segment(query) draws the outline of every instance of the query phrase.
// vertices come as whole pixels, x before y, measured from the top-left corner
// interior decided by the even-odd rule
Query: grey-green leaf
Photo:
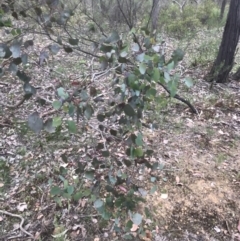
[[[50,194],[53,195],[58,195],[62,192],[61,189],[57,186],[53,186],[50,191]]]
[[[124,106],[124,113],[128,116],[132,117],[135,116],[135,112],[133,108],[130,104],[128,104]]]
[[[94,207],[97,209],[102,207],[104,203],[101,199],[97,199],[94,203]]]
[[[55,131],[55,127],[53,125],[53,120],[54,119],[50,118],[46,120],[44,124],[44,130],[48,132],[49,133],[54,133]]]
[[[61,117],[54,117],[53,120],[53,124],[52,122],[53,127],[57,127],[61,126],[62,122],[62,121]]]
[[[142,62],[144,59],[145,53],[142,53],[140,54],[136,57],[137,61]]]
[[[68,94],[63,87],[61,87],[57,89],[58,96],[65,100],[66,99],[70,96]]]
[[[183,50],[178,48],[178,49],[175,50],[172,55],[172,58],[174,61],[176,63],[182,60],[184,56],[184,51]]]
[[[9,71],[10,71],[14,74],[16,74],[18,70],[18,66],[12,62],[11,62],[9,66]]]
[[[99,114],[98,113],[97,118],[99,122],[103,122],[105,118],[105,115],[103,114]]]
[[[79,41],[79,39],[74,39],[70,38],[69,41],[70,44],[73,45],[78,45]]]
[[[8,46],[2,43],[0,43],[0,58],[4,58],[6,54],[7,50],[8,47],[6,47]]]
[[[75,122],[71,120],[68,120],[67,122],[67,126],[70,133],[76,133],[77,131],[77,127]]]
[[[184,79],[184,81],[186,86],[189,88],[193,86],[193,82],[191,78],[187,77]]]
[[[94,176],[95,172],[93,171],[86,171],[85,173],[85,177],[90,180],[93,180],[94,178]]]
[[[28,54],[24,53],[26,54],[22,54],[21,59],[22,62],[24,66],[25,65],[28,63]]]
[[[177,82],[174,80],[172,80],[168,82],[168,88],[170,92],[171,97],[174,97],[176,95],[177,91]]]
[[[154,194],[157,190],[157,186],[155,184],[150,191],[150,194]]]
[[[53,54],[57,54],[58,53],[60,49],[59,45],[55,44],[51,44],[53,45],[49,45],[49,49]]]
[[[38,113],[39,112],[36,112],[32,113],[30,116],[29,114],[28,121],[28,125],[31,130],[38,134],[43,128],[43,121],[40,117]]]
[[[156,82],[158,82],[160,78],[160,73],[158,68],[154,68],[153,71],[153,80]]]
[[[140,132],[135,140],[136,145],[138,146],[142,146],[143,144],[142,135]]]
[[[142,75],[145,74],[147,68],[145,64],[146,63],[140,63],[139,68],[139,70]]]
[[[59,110],[61,108],[62,104],[62,102],[57,100],[55,100],[55,102],[54,100],[52,104],[55,110]]]
[[[71,185],[70,184],[67,188],[67,193],[70,195],[72,195],[74,191],[74,187]]]
[[[94,112],[94,110],[91,105],[87,105],[87,106],[84,112],[85,117],[89,120],[92,116]]]
[[[10,46],[10,50],[12,53],[13,58],[17,58],[20,57],[21,53],[21,42],[16,40],[17,41],[13,41],[15,42]]]
[[[108,39],[109,42],[111,43],[115,43],[119,41],[120,40],[119,33],[118,35],[117,31],[113,31],[111,35]]]
[[[134,213],[136,214],[133,214],[132,218],[132,222],[137,225],[140,225],[142,222],[142,216],[138,213]]]
[[[35,88],[27,82],[25,82],[23,86],[23,87],[25,94],[33,95],[37,93],[35,92],[37,92]]]
[[[140,51],[138,50],[140,49],[138,44],[136,43],[134,43],[133,47],[132,45],[132,50],[136,52]]]

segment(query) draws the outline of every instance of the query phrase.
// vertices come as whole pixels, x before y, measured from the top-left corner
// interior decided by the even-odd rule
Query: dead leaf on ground
[[[133,232],[134,232],[138,229],[138,225],[134,224],[133,223],[131,230]]]
[[[27,209],[27,205],[24,201],[24,203],[19,203],[19,205],[17,207],[18,210],[22,212],[26,209]]]

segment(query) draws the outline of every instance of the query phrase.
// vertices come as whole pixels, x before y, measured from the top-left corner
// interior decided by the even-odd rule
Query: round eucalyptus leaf
[[[133,108],[130,104],[128,104],[124,106],[124,113],[128,116],[132,117],[135,116],[135,112]]]
[[[139,70],[142,75],[145,74],[147,68],[145,64],[143,63],[142,62],[139,66]]]
[[[136,214],[133,214],[131,219],[134,224],[139,225],[142,223],[142,215],[138,213],[134,213]]]
[[[39,133],[40,133],[43,128],[43,121],[40,117],[38,112],[36,112],[32,113],[30,116],[29,114],[28,121],[28,125],[31,130],[38,134]]]
[[[53,45],[49,45],[49,49],[53,54],[57,54],[58,53],[60,49],[59,45],[55,44],[51,44]]]
[[[10,50],[12,53],[13,58],[17,58],[20,57],[21,53],[21,41],[16,41],[18,40],[14,41],[14,43],[10,46]]]
[[[94,203],[94,207],[97,209],[102,207],[104,203],[101,199],[97,199]]]
[[[55,131],[55,127],[53,125],[53,120],[54,119],[51,118],[47,119],[44,123],[44,130],[48,132],[49,133],[54,133]]]

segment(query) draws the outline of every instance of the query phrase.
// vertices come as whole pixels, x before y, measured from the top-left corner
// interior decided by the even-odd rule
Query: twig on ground
[[[24,223],[24,218],[21,216],[16,214],[12,214],[12,213],[6,211],[0,210],[0,213],[10,216],[19,218],[20,220],[21,218],[21,224],[20,222],[19,228],[22,232],[34,239],[34,236],[30,233],[25,230],[22,226]],[[16,238],[16,236],[14,237],[10,237],[6,238],[9,240],[10,239]]]
[[[48,111],[42,114],[41,115],[42,118],[47,116],[50,115],[54,114],[58,112],[58,110],[52,110]]]
[[[112,70],[114,70],[120,67],[120,65],[118,65],[112,68],[110,68],[106,70],[96,73],[93,73],[92,76],[91,82],[95,81],[96,79],[101,77],[107,74]]]
[[[0,85],[7,86],[10,84],[4,82],[0,82]]]

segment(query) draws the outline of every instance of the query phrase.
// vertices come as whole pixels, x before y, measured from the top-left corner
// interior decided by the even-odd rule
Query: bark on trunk
[[[238,81],[240,81],[240,66],[237,71],[232,75],[232,79]]]
[[[156,29],[157,31],[158,21],[160,9],[160,0],[152,0],[152,6],[151,19],[152,31],[153,33]]]
[[[223,0],[221,6],[220,19],[221,21],[223,18],[225,9],[227,0]]]
[[[239,40],[240,28],[240,1],[238,0],[231,0],[230,4],[229,13],[228,11],[227,21],[225,26],[221,44],[219,50],[217,57],[210,72],[208,76],[208,80],[211,81],[215,81],[218,83],[223,83],[227,82],[228,76],[233,66],[234,62],[234,56],[237,45]]]

